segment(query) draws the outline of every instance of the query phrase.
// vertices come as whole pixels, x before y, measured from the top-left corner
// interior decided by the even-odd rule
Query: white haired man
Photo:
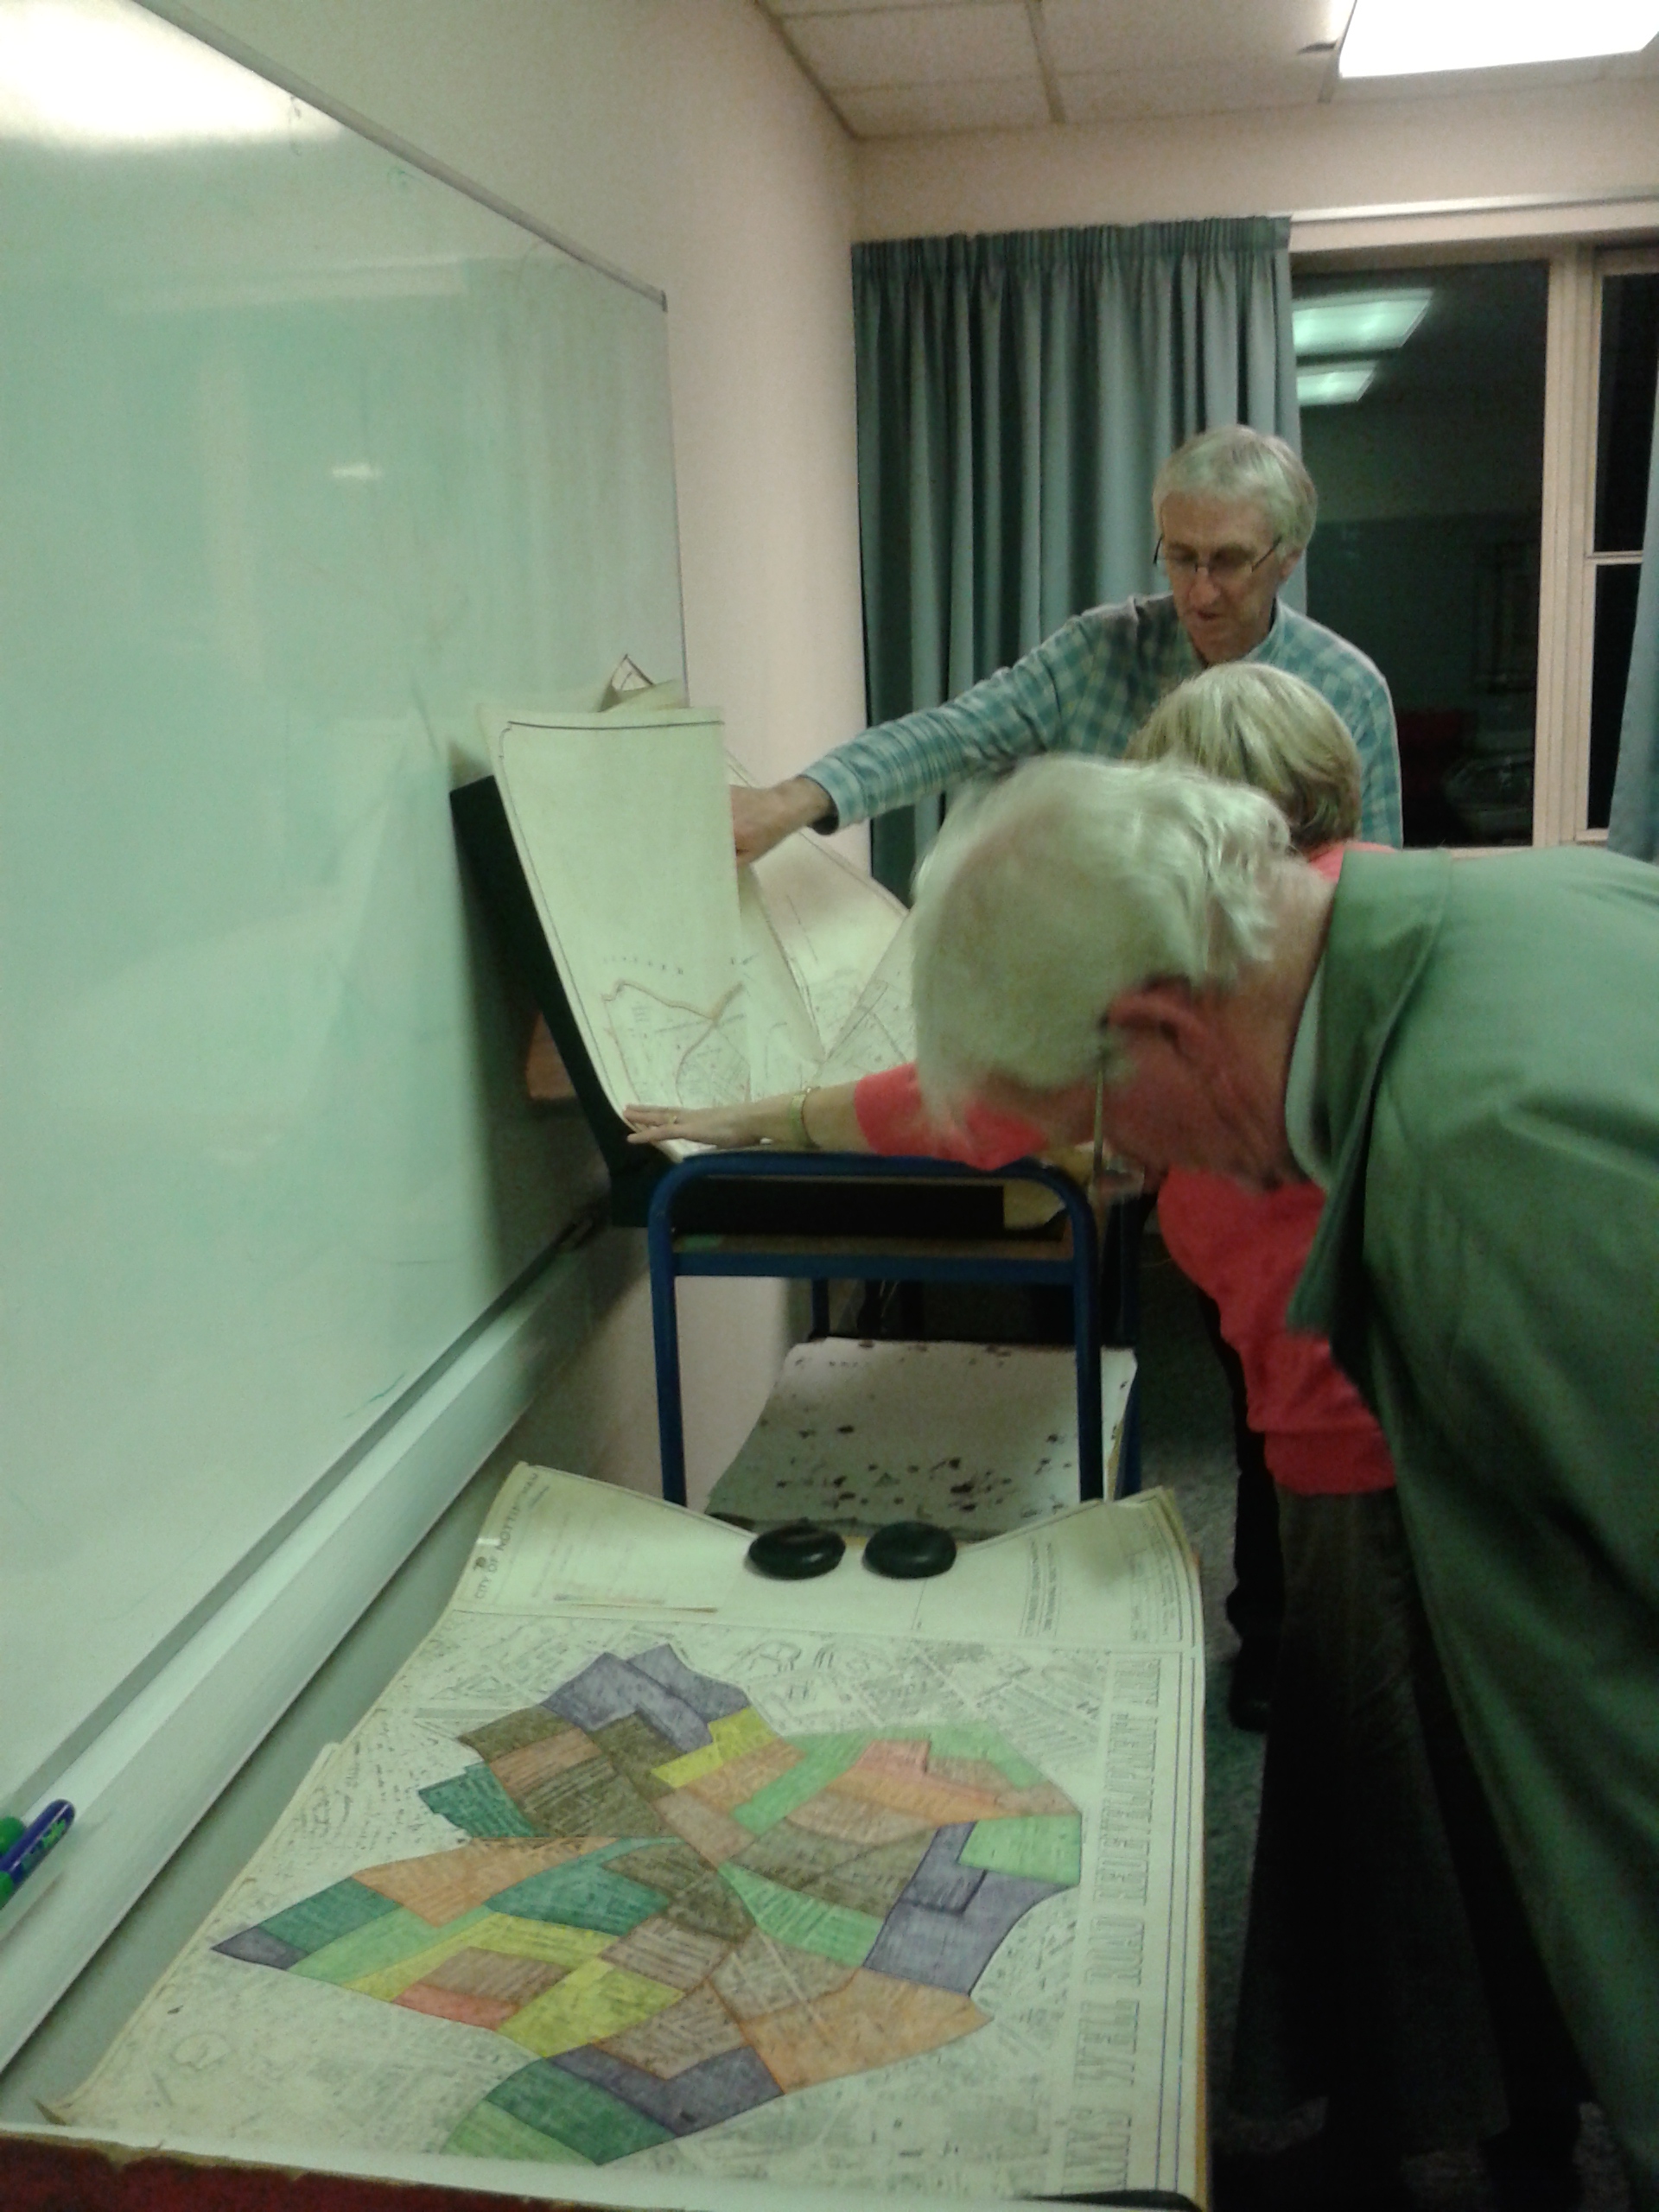
[[[1095,1126],[1143,1169],[1211,1168],[1257,1188],[1310,1178],[1329,1194],[1289,1321],[1325,1337],[1382,1425],[1434,1641],[1555,1995],[1631,2164],[1640,2205],[1659,2206],[1659,1554],[1653,1496],[1659,1407],[1659,870],[1601,853],[1567,849],[1452,862],[1444,854],[1349,857],[1334,887],[1287,854],[1284,821],[1260,795],[1179,769],[1052,760],[1027,767],[949,824],[918,895],[916,969],[920,1075],[938,1112],[969,1095],[1075,1142]]]
[[[1300,560],[1314,530],[1318,495],[1304,465],[1284,441],[1236,423],[1198,433],[1166,459],[1154,480],[1152,505],[1168,594],[1099,607],[1077,615],[1023,658],[938,708],[915,711],[840,745],[782,784],[731,794],[738,859],[746,864],[798,829],[842,827],[1052,750],[1118,756],[1166,692],[1208,665],[1248,658],[1299,675],[1332,703],[1353,736],[1362,760],[1361,836],[1376,843],[1402,842],[1397,736],[1388,686],[1374,664],[1343,638],[1280,603],[1277,594]]]

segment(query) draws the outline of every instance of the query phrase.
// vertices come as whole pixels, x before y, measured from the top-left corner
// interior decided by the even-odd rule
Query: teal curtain
[[[861,523],[868,721],[873,724],[947,699],[1030,650],[1075,612],[1161,586],[1153,568],[1152,477],[1168,452],[1200,429],[1241,421],[1300,443],[1292,334],[1287,219],[1247,219],[922,238],[858,245],[854,251]],[[939,817],[932,799],[875,823],[876,873],[902,890]],[[1301,605],[1300,570],[1285,595]]]
[[[1649,861],[1659,861],[1659,398],[1657,395],[1635,627],[1609,821],[1608,843],[1611,849]]]

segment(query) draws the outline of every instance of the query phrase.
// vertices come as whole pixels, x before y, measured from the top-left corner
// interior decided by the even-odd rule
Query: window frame
[[[1605,844],[1607,830],[1587,825],[1596,584],[1601,569],[1640,566],[1643,550],[1598,551],[1594,543],[1596,463],[1599,442],[1602,308],[1605,279],[1613,276],[1659,273],[1659,242],[1644,245],[1578,246],[1552,254],[1546,378],[1544,514],[1541,564],[1540,665],[1535,767],[1534,844]]]

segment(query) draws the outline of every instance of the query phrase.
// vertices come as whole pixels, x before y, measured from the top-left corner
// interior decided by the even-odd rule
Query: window
[[[1319,524],[1307,557],[1307,611],[1365,651],[1381,667],[1395,697],[1400,738],[1405,836],[1408,845],[1529,843],[1532,834],[1548,289],[1548,266],[1542,259],[1416,265],[1298,276],[1292,286],[1304,454],[1320,493]]]
[[[1304,451],[1321,493],[1320,525],[1308,558],[1308,610],[1370,652],[1391,682],[1400,717],[1408,843],[1595,842],[1605,837],[1635,618],[1659,371],[1659,245],[1605,247],[1560,239],[1485,248],[1495,258],[1475,261],[1468,246],[1408,247],[1401,243],[1333,258],[1298,256],[1294,270]],[[1327,310],[1359,299],[1351,346]]]

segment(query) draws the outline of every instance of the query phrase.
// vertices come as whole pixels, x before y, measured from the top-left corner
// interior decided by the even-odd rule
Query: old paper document
[[[634,721],[623,708],[551,732],[509,722],[492,745],[497,775],[543,925],[588,1052],[613,1104],[664,1101],[690,1105],[727,1103],[745,1096],[748,1077],[747,1025],[736,954],[739,930],[735,869],[721,860],[731,837],[715,722],[682,709]]]
[[[868,1073],[912,1057],[908,945],[903,906],[825,844],[795,836],[740,874],[733,854],[727,777],[742,772],[724,759],[718,717],[684,708],[642,710],[625,700],[608,712],[542,717],[496,714],[487,721],[492,760],[521,861],[583,1040],[613,1104],[715,1105]]]
[[[946,1577],[897,1583],[868,1573],[854,1546],[832,1573],[800,1585],[769,1581],[746,1565],[750,1535],[668,1503],[555,1470],[522,1466],[502,1491],[463,1574],[450,1609],[534,1614],[561,1607],[648,1606],[660,1614],[713,1615],[728,1623],[950,1639],[967,1619],[988,1641],[1132,1649],[1198,1650],[1202,1638],[1196,1579],[1179,1518],[1167,1493],[1158,1490],[1113,1505],[1100,1502],[1073,1505],[1038,1525],[964,1547]]]
[[[397,2159],[427,2154],[432,2178],[455,2177],[461,2157],[553,2165],[569,2196],[606,2167],[650,2189],[746,2181],[942,2197],[1163,2190],[1198,2196],[1201,1667],[1192,1559],[1167,1501],[1096,1505],[978,1547],[921,1590],[871,1576],[854,1554],[821,1584],[771,1586],[746,1569],[741,1534],[553,1471],[520,1468],[504,1491],[448,1612],[364,1722],[314,1776],[279,1827],[61,2117],[74,2125]]]

